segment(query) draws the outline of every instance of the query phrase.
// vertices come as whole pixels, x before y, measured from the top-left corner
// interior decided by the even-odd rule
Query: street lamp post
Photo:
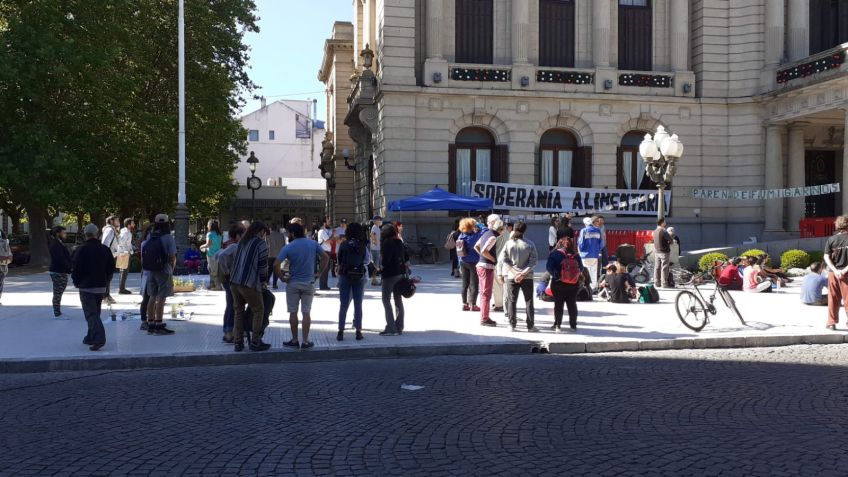
[[[661,124],[652,138],[650,134],[646,134],[644,139],[639,148],[639,152],[645,162],[646,172],[656,184],[659,192],[657,218],[661,219],[665,218],[664,194],[666,187],[670,184],[677,169],[677,162],[683,154],[684,147],[676,134],[669,135]]]
[[[179,0],[178,5],[178,194],[174,220],[178,262],[182,260],[183,253],[188,247],[189,215],[186,198],[186,160],[185,115],[185,42],[184,19],[184,0]]]
[[[255,172],[259,161],[252,150],[249,157],[247,160],[251,174],[247,181],[247,186],[251,191],[252,196],[251,209],[251,222],[255,221],[255,194],[256,190],[260,189],[262,185],[262,182],[260,178],[255,176]]]

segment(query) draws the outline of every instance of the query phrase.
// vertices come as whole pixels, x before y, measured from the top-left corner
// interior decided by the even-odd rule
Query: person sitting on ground
[[[824,265],[820,262],[813,262],[810,266],[810,273],[805,276],[802,284],[800,297],[803,304],[815,306],[827,306],[828,302],[828,297],[823,294],[823,290],[827,288],[827,277],[821,273]]]
[[[739,270],[739,266],[742,260],[740,257],[734,257],[721,271],[718,280],[718,284],[728,290],[734,290],[741,291],[743,288],[743,280]]]
[[[184,254],[184,264],[187,269],[191,272],[197,273],[200,267],[202,256],[196,244],[192,243],[189,249],[186,250]]]
[[[632,276],[616,263],[612,263],[607,266],[607,273],[601,286],[608,291],[609,301],[615,303],[629,303],[631,299],[636,299],[636,284]]]
[[[762,275],[762,271],[758,265],[759,261],[757,257],[752,256],[747,258],[747,266],[745,267],[743,279],[743,291],[756,293],[761,292],[771,292],[771,286],[772,282]]]
[[[784,287],[786,283],[790,283],[793,281],[785,272],[782,268],[772,268],[768,266],[770,262],[770,256],[766,254],[759,258],[761,271],[772,281],[778,281]]]

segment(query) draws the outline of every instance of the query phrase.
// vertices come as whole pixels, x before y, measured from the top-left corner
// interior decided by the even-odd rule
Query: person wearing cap
[[[504,292],[504,277],[496,273],[493,289],[493,299],[494,303],[493,311],[500,312],[505,312],[508,319],[508,312],[509,308],[507,302],[509,297]],[[511,221],[506,221],[502,230],[499,231],[500,234],[497,238],[495,244],[495,256],[500,260],[501,254],[512,234],[514,226]]]
[[[120,218],[116,216],[110,216],[106,218],[106,223],[102,229],[100,240],[102,244],[106,246],[111,250],[113,257],[117,257],[120,251],[120,247],[118,239],[118,228],[120,225]],[[115,302],[110,292],[112,279],[115,271],[113,269],[109,277],[109,279],[105,300],[108,304],[114,304]]]
[[[492,294],[495,271],[497,260],[495,253],[496,240],[499,235],[498,230],[502,229],[503,223],[498,214],[490,214],[487,219],[487,227],[474,247],[480,257],[476,267],[479,286],[479,294],[481,317],[481,325],[492,327],[498,326],[496,322],[490,319],[490,302]]]
[[[161,270],[149,270],[148,278],[145,290],[150,297],[148,305],[147,318],[148,326],[147,331],[149,335],[169,335],[175,333],[163,323],[166,298],[173,294],[173,271],[175,267],[177,250],[174,238],[171,234],[169,217],[165,214],[157,214],[154,220],[154,228],[144,247],[149,248],[150,242],[156,240],[160,241],[161,250],[164,255],[165,261]]]
[[[594,216],[584,218],[584,228],[580,231],[577,242],[577,247],[582,261],[582,265],[588,269],[590,275],[591,287],[593,291],[597,288],[599,265],[599,261],[602,253],[603,241],[602,233],[599,227],[600,217]]]
[[[378,286],[380,283],[377,277],[381,271],[380,249],[381,235],[381,229],[383,221],[382,217],[376,214],[372,219],[373,224],[370,229],[369,237],[371,254],[373,267],[373,273],[371,279],[371,286]]]
[[[75,251],[72,268],[72,278],[74,286],[79,290],[80,300],[87,325],[87,333],[83,340],[83,344],[90,346],[90,351],[98,351],[105,345],[106,341],[105,329],[101,320],[101,307],[104,297],[108,290],[109,280],[115,268],[115,259],[111,249],[99,241],[97,237],[99,229],[95,224],[87,224],[84,229],[85,242]]]
[[[54,317],[59,320],[68,320],[61,312],[61,300],[64,292],[67,286],[69,275],[72,270],[72,261],[70,253],[63,243],[67,236],[65,227],[61,226],[54,226],[51,231],[51,241],[49,249],[51,259],[49,273],[52,282],[53,296],[52,303],[53,307]]]

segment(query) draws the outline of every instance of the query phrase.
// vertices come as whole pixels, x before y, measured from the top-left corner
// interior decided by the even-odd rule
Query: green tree
[[[100,216],[106,210],[144,216],[173,209],[177,186],[177,0],[128,0],[116,3],[93,0],[0,0],[0,111],[0,185],[16,198],[28,213],[32,233],[46,227],[50,209]],[[248,59],[243,33],[256,30],[253,0],[186,0],[187,193],[192,213],[209,214],[231,198],[235,190],[230,177],[245,146],[246,133],[235,116],[244,95],[254,88],[245,71]],[[42,265],[48,261],[45,234],[31,233],[32,263]]]

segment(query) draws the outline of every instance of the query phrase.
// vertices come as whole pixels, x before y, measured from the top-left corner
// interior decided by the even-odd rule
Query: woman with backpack
[[[563,304],[567,306],[569,317],[569,332],[576,332],[578,310],[577,309],[576,296],[579,289],[579,278],[584,268],[579,254],[576,249],[573,238],[569,236],[565,230],[559,230],[557,234],[557,241],[547,260],[546,269],[551,276],[551,287],[554,298],[554,324],[550,329],[556,332],[561,331],[561,327],[563,315]]]
[[[356,334],[356,340],[362,340],[362,306],[367,277],[368,266],[371,262],[371,255],[365,233],[365,228],[360,224],[355,222],[348,225],[345,234],[346,240],[340,244],[338,253],[339,269],[338,287],[340,296],[339,325],[337,337],[337,341],[343,341],[346,316],[351,299],[354,303],[354,317],[353,322]]]
[[[402,333],[404,326],[404,313],[402,292],[396,286],[407,273],[407,264],[409,257],[403,242],[399,237],[396,227],[390,223],[382,225],[381,234],[381,248],[383,272],[382,277],[382,300],[385,313],[386,327],[380,336],[394,336]],[[394,314],[392,307],[392,298],[394,298]]]
[[[478,276],[476,270],[476,266],[480,258],[474,247],[483,233],[477,222],[474,218],[465,218],[460,221],[459,228],[460,233],[456,243],[456,247],[462,279],[462,285],[461,292],[463,303],[463,311],[480,311],[480,309],[476,304],[478,292]]]

